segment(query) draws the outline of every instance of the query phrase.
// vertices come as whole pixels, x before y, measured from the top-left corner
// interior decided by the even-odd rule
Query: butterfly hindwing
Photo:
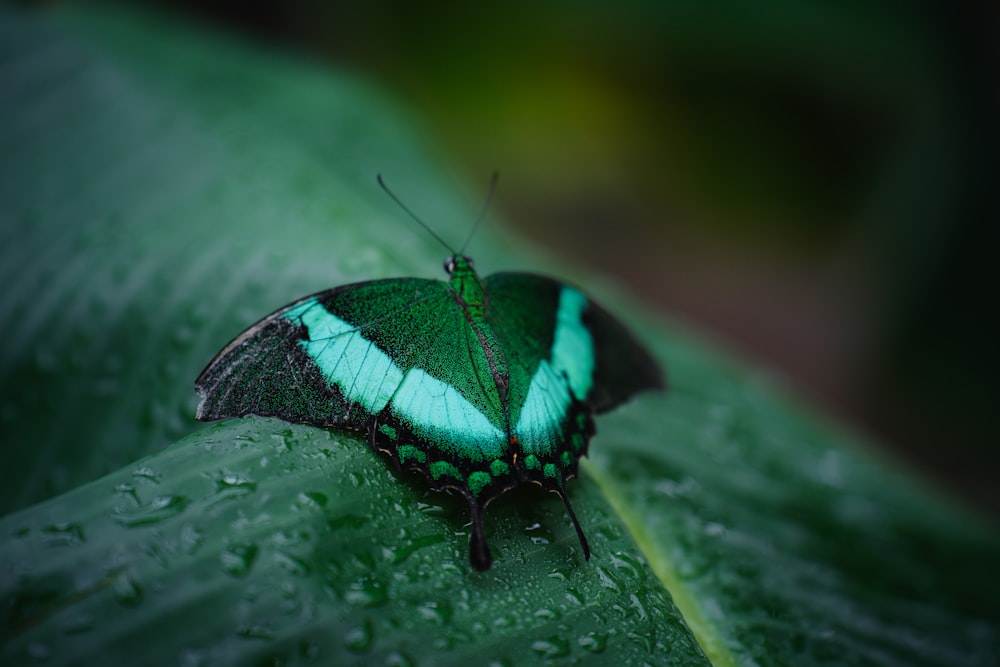
[[[524,452],[550,458],[565,451],[580,456],[592,431],[589,414],[610,409],[640,390],[663,387],[663,381],[657,365],[643,348],[619,322],[576,288],[539,275],[519,273],[500,273],[486,277],[491,321],[511,360],[510,410],[512,427]]]

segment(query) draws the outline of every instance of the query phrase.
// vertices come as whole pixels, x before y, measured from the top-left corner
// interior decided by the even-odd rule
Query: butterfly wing
[[[592,431],[588,413],[608,411],[641,390],[663,388],[664,382],[659,366],[649,353],[621,323],[577,289],[546,277],[521,273],[498,273],[486,278],[490,323],[503,343],[511,368],[509,396],[511,424],[524,451],[546,458],[553,456],[566,440],[574,440],[572,449],[579,453]]]
[[[391,377],[379,385],[373,376],[378,372],[384,379],[389,369],[377,352],[374,343],[360,338],[357,327],[333,314],[351,309],[363,320],[367,315],[358,307],[365,298],[376,300],[395,311],[405,311],[412,303],[424,300],[435,302],[443,297],[440,282],[425,280],[385,280],[342,286],[301,299],[267,316],[241,334],[218,353],[196,380],[196,389],[202,398],[197,413],[197,419],[210,420],[253,414],[324,426],[359,427],[367,417],[362,410],[353,410],[359,397],[371,407],[381,401],[380,389],[390,389]],[[385,314],[369,314],[367,325],[375,325]],[[362,371],[373,377],[372,384],[359,384]]]
[[[373,445],[397,455],[398,445],[414,445],[431,452],[430,459],[457,462],[489,460],[501,456],[507,449],[503,406],[482,349],[447,283],[420,279],[391,279],[343,286],[302,299],[264,318],[225,347],[195,381],[202,400],[196,416],[204,420],[254,414],[316,425],[361,429],[369,432]]]

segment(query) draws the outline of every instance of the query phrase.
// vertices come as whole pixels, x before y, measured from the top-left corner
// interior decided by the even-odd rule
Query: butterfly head
[[[455,254],[448,257],[444,262],[444,269],[450,276],[459,273],[470,273],[474,272],[474,263],[472,259],[464,255],[459,254]]]

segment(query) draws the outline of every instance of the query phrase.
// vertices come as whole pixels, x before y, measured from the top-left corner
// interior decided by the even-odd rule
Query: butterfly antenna
[[[399,206],[414,220],[430,234],[435,239],[449,251],[452,255],[457,254],[446,242],[425,223],[418,217],[392,192],[384,182],[381,174],[377,174],[377,181],[382,188],[395,202]]]
[[[467,238],[461,247],[460,254],[464,254],[466,248],[475,234],[485,217],[490,205],[498,181],[499,175],[498,171],[494,171],[492,175],[486,199],[483,208]]]

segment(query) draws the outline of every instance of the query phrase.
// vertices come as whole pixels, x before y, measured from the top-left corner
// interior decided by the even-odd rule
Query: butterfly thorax
[[[484,320],[484,315],[486,298],[483,284],[475,270],[471,259],[461,255],[452,255],[445,263],[445,268],[450,276],[450,284],[456,295],[457,299],[466,311],[473,322]]]
[[[492,376],[496,384],[502,401],[505,405],[509,383],[509,371],[506,359],[494,329],[489,325],[487,309],[488,298],[482,281],[476,272],[471,259],[463,255],[454,254],[445,261],[445,269],[450,275],[449,283],[455,295],[456,302],[461,306],[466,317],[477,337],[487,358]],[[508,422],[506,431],[510,431]]]

